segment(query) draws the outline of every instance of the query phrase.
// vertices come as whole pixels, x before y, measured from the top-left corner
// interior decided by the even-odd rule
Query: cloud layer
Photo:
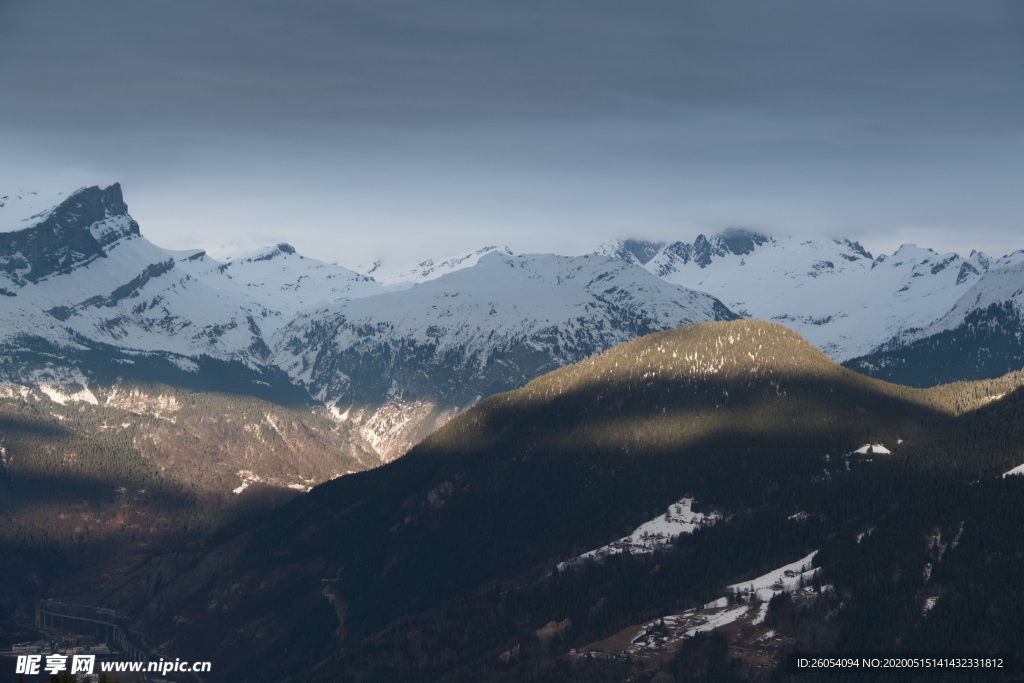
[[[0,11],[0,182],[30,190],[41,184],[123,182],[131,208],[153,240],[169,246],[239,249],[282,238],[349,265],[399,245],[420,255],[502,241],[520,249],[585,250],[600,238],[616,235],[691,238],[697,232],[744,224],[769,230],[851,234],[884,248],[902,235],[939,247],[1012,248],[1023,215],[1015,196],[1024,161],[1024,7],[1020,3],[927,1],[835,3],[816,0],[618,3],[602,2],[391,2],[163,1],[56,2],[6,2]]]

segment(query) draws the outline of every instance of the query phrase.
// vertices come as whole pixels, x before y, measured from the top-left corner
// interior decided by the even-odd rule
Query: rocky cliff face
[[[46,217],[34,226],[12,233],[0,233],[0,268],[15,284],[36,283],[41,279],[54,274],[66,274],[76,267],[106,256],[105,247],[122,238],[132,235],[139,235],[139,226],[128,214],[119,183],[103,189],[92,187],[80,190],[52,209]]]

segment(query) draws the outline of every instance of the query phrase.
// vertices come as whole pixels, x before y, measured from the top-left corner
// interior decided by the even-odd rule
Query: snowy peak
[[[699,236],[692,244],[678,242],[668,245],[644,267],[669,282],[712,294],[740,315],[779,322],[794,329],[838,361],[868,353],[903,331],[926,326],[948,312],[959,297],[990,267],[989,258],[976,252],[966,260],[955,254],[941,254],[912,245],[904,245],[891,255],[872,256],[861,244],[847,239],[808,240],[795,237],[771,237],[746,231],[732,231],[710,237]]]
[[[297,253],[294,247],[286,243],[281,243],[272,247],[263,249],[235,260],[235,262],[242,261],[248,262],[267,261],[286,255],[293,255]]]
[[[890,256],[880,255],[871,265],[872,270],[885,268],[902,273],[901,286],[896,290],[898,294],[907,292],[917,285],[917,278],[927,278],[923,282],[930,282],[926,287],[931,287],[931,281],[937,276],[948,285],[951,279],[954,286],[975,283],[992,265],[991,259],[981,252],[973,251],[966,260],[954,253],[940,254],[930,249],[924,249],[912,244],[904,244]]]
[[[954,329],[964,324],[968,317],[973,313],[999,307],[1012,307],[1019,315],[1024,312],[1024,263],[1001,264],[1002,258],[989,270],[975,279],[972,285],[945,315],[923,330],[915,331],[906,338],[904,342],[923,338],[944,331]],[[964,261],[963,266],[973,267],[968,261]]]
[[[122,238],[140,235],[138,225],[128,214],[119,183],[103,189],[95,186],[78,190],[51,210],[39,215],[41,220],[34,225],[14,232],[0,234],[0,268],[14,284],[34,283],[52,274],[69,272],[75,267],[106,255],[105,248]]]
[[[665,246],[665,242],[655,242],[631,239],[616,240],[600,245],[595,253],[603,256],[607,256],[630,263],[643,266],[650,262]]]
[[[473,266],[483,257],[490,254],[513,255],[513,251],[508,246],[488,246],[477,250],[438,260],[432,258],[421,261],[411,268],[391,263],[378,259],[368,266],[356,269],[360,272],[383,284],[420,283],[436,279],[444,275]]]
[[[323,398],[351,401],[379,400],[403,392],[406,400],[441,396],[454,405],[465,405],[477,397],[512,388],[535,376],[641,335],[695,322],[736,317],[713,297],[665,282],[636,265],[601,256],[510,255],[494,251],[484,255],[475,265],[409,288],[341,302],[330,309],[298,318],[273,338],[279,366]],[[396,375],[402,378],[401,385],[391,383]]]
[[[675,242],[666,246],[645,265],[652,272],[661,277],[668,276],[691,263],[701,269],[708,268],[715,260],[731,256],[743,256],[753,253],[757,247],[773,241],[769,236],[735,227],[709,238],[702,234],[698,235],[693,243]]]
[[[67,193],[47,194],[31,191],[15,190],[17,191],[0,191],[0,232],[13,232],[29,227],[41,221],[59,204],[65,199]]]
[[[298,310],[327,305],[342,299],[356,298],[378,294],[384,291],[383,286],[371,277],[346,268],[303,256],[287,243],[281,243],[275,246],[255,251],[216,266],[217,275],[231,282],[239,290],[239,295],[256,307],[265,307],[279,312],[279,320],[285,312],[292,316]],[[218,287],[227,287],[227,283],[220,283]]]

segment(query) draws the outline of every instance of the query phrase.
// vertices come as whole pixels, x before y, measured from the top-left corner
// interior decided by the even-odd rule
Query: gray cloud
[[[528,242],[559,229],[562,242],[583,245],[615,231],[662,233],[743,222],[891,235],[906,230],[962,231],[984,223],[1007,243],[1021,216],[1005,176],[1020,177],[1024,129],[1024,5],[1000,0],[826,3],[819,0],[615,3],[598,1],[277,2],[273,1],[12,1],[0,5],[0,99],[0,182],[93,174],[124,182],[128,198],[173,237],[213,235],[233,243],[285,233],[338,241],[339,225],[374,225],[397,234],[429,231],[435,239]],[[375,248],[352,228],[337,256]]]

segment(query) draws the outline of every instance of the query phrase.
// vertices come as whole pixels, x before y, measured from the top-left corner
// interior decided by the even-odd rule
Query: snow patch
[[[891,451],[881,444],[866,444],[854,451],[855,454],[865,455],[867,454],[890,455]]]
[[[743,620],[754,626],[764,624],[769,608],[768,599],[782,592],[795,592],[800,589],[803,582],[812,578],[819,570],[810,566],[818,551],[814,551],[804,558],[781,567],[753,580],[727,587],[733,594],[746,599],[742,604],[731,605],[728,596],[705,604],[702,608],[689,610],[650,621],[639,627],[623,653],[608,653],[600,650],[574,651],[570,654],[577,659],[594,657],[609,658],[642,655],[674,651],[680,642],[701,633],[715,630]],[[776,635],[772,630],[760,636],[758,640],[766,640]],[[750,597],[765,598],[757,605],[751,604]],[[822,592],[834,590],[831,586],[822,586]],[[813,588],[805,587],[804,591],[809,594],[813,593]]]
[[[664,617],[644,625],[625,652],[633,656],[654,651],[663,650],[670,643],[690,638],[700,633],[709,632],[736,622],[750,611],[750,605],[737,605],[735,606],[710,610],[691,610],[678,614]]]
[[[768,612],[769,606],[769,602],[763,602],[759,607],[757,613],[750,622],[753,625],[759,625],[764,623]],[[775,633],[770,631],[769,633]]]
[[[236,475],[242,479],[242,484],[231,491],[235,494],[240,494],[253,483],[257,483],[262,481],[260,477],[251,471],[247,470],[239,470]]]
[[[816,575],[820,572],[820,568],[812,567],[813,561],[818,551],[814,551],[802,559],[774,570],[754,579],[727,586],[727,590],[746,602],[755,598],[760,601],[767,602],[773,597],[783,592],[792,592],[811,583]]]
[[[344,422],[348,420],[351,409],[351,406],[342,413],[336,406],[335,402],[332,401],[327,404],[327,409],[329,417],[333,418],[337,422]]]
[[[683,498],[670,505],[667,512],[641,525],[629,535],[600,548],[591,551],[558,565],[559,571],[590,561],[599,560],[611,555],[628,551],[633,554],[649,554],[660,548],[668,547],[680,534],[690,534],[702,527],[711,526],[721,519],[722,515],[717,512],[701,513],[692,511],[693,498]]]
[[[27,399],[31,392],[30,388],[26,386],[13,383],[3,382],[5,383],[0,383],[0,398],[12,398],[19,397],[23,400]]]
[[[178,356],[170,356],[169,359],[173,364],[183,371],[195,374],[199,373],[200,369],[199,365],[193,361],[187,358]]]
[[[1022,464],[1002,474],[1003,479],[1008,476],[1015,475],[1024,475],[1024,464]]]
[[[86,387],[72,394],[64,394],[58,387],[41,383],[39,387],[40,391],[50,398],[50,400],[63,406],[68,402],[84,402],[93,405],[98,405],[98,401],[95,395]]]

